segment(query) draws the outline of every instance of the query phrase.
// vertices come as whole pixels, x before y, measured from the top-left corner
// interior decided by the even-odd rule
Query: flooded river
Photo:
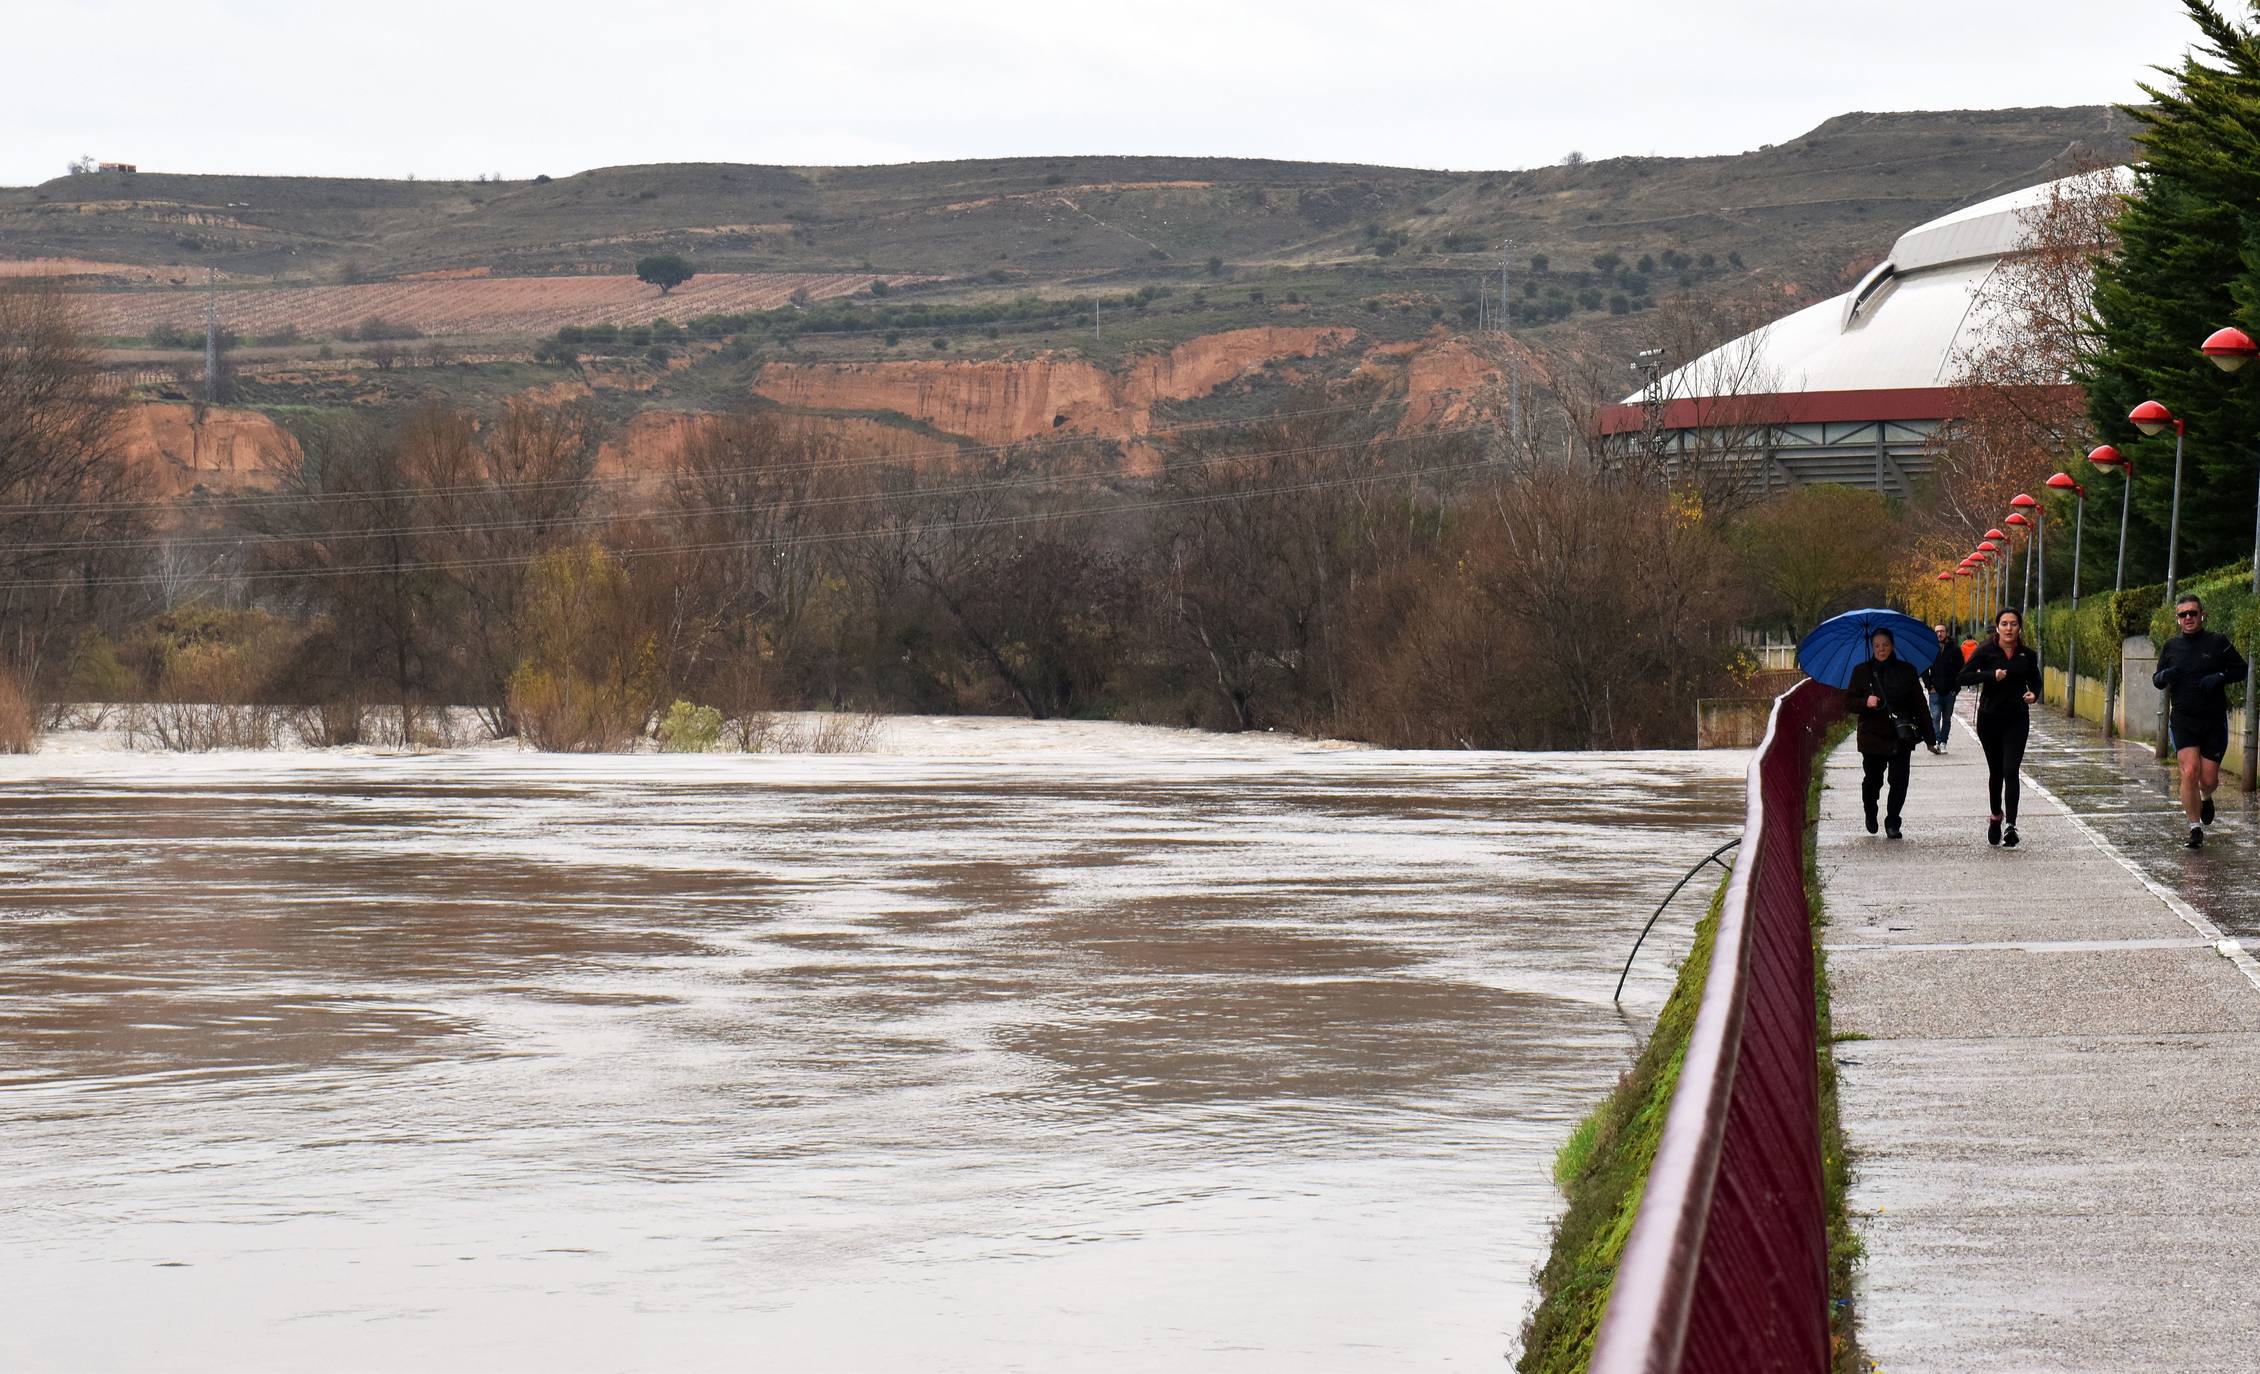
[[[1308,1370],[1497,1367],[1513,1346],[1558,1202],[1547,1172],[1558,1139],[1624,1066],[1632,1038],[1607,996],[1630,936],[1679,871],[1737,828],[1745,755],[1408,754],[1102,725],[895,721],[878,754],[834,757],[46,753],[0,767],[0,1369]],[[1630,998],[1644,1027],[1670,970],[1645,955]],[[1699,902],[1685,898],[1659,954],[1676,955]]]

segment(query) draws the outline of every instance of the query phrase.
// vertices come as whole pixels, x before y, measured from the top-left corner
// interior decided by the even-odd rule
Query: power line
[[[485,494],[501,490],[526,493],[585,484],[601,488],[639,485],[663,478],[665,474],[625,474],[615,477],[564,478],[522,483],[485,482],[428,487],[395,487],[346,492],[264,492],[217,498],[193,507],[200,511],[226,511],[289,503],[340,504],[408,497]],[[926,461],[956,460],[1108,441],[1096,435],[1056,435],[986,446],[923,449],[898,453],[868,452],[854,456],[817,459],[795,464],[755,464],[701,474],[711,477],[917,464]],[[1185,422],[1150,429],[1127,439],[1240,426],[1255,426],[1287,420],[1375,409],[1369,401],[1250,416]],[[138,513],[179,509],[183,503],[170,500],[29,503],[0,506],[0,515],[39,513]],[[1449,398],[1463,394],[1456,388],[1426,394]]]
[[[507,519],[281,533],[207,533],[127,539],[86,539],[15,543],[9,547],[16,553],[59,553],[82,550],[235,548],[334,542],[338,540],[491,533],[520,530],[543,531],[600,527],[622,520],[651,516],[687,518],[741,511],[786,512],[906,497],[928,498],[1108,480],[1149,481],[1163,475],[1261,459],[1309,456],[1451,437],[1483,427],[1473,424],[1401,434],[1285,448],[1221,454],[1159,465],[1151,474],[1124,475],[1101,472],[1044,473],[901,491],[879,490],[828,494],[756,504],[746,501],[706,504],[657,505],[555,516],[523,515]],[[709,474],[693,473],[686,475],[693,486]],[[480,492],[506,492],[517,488],[480,488]]]
[[[1488,461],[1474,460],[1262,487],[1232,492],[1121,503],[1061,511],[1038,512],[911,526],[881,526],[854,530],[817,532],[763,540],[729,540],[647,546],[613,551],[621,560],[687,553],[791,548],[881,537],[1009,527],[1102,516],[1191,507],[1391,482],[1406,478],[1490,470]],[[399,575],[412,572],[459,571],[527,565],[550,551],[467,560],[416,560],[370,566],[256,571],[234,574],[235,578],[248,581]],[[147,577],[127,576],[0,582],[0,590],[49,591],[145,584]]]

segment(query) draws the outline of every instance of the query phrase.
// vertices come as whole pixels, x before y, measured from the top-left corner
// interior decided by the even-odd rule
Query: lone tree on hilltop
[[[695,271],[691,263],[680,255],[670,253],[643,256],[635,263],[635,274],[641,281],[658,286],[665,297],[674,288],[693,278]]]

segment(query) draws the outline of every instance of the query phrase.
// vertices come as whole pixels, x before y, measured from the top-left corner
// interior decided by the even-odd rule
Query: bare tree
[[[1939,517],[1959,538],[1973,538],[2000,517],[2009,499],[2076,454],[2087,425],[2085,398],[2072,381],[2095,339],[2088,326],[2094,264],[2116,250],[2115,222],[2128,184],[2122,169],[2092,164],[2073,176],[2050,184],[2041,200],[2023,213],[2024,233],[2017,247],[1982,284],[1970,310],[1977,328],[1954,358],[1960,420],[1940,432],[1937,459]]]
[[[121,574],[126,548],[140,532],[144,515],[132,505],[142,487],[126,461],[121,442],[122,400],[100,377],[92,355],[82,343],[64,295],[38,285],[0,283],[0,654],[29,682],[41,678],[53,637],[95,617],[105,597],[104,587]]]
[[[1345,410],[1336,407],[1290,406],[1308,412],[1234,430],[1194,431],[1171,447],[1164,493],[1172,503],[1155,519],[1155,583],[1179,649],[1203,664],[1225,718],[1235,728],[1317,728],[1340,713],[1345,703],[1345,618],[1354,586],[1417,519],[1407,506],[1421,501],[1410,478],[1403,487],[1374,481],[1396,465],[1410,469],[1449,441],[1375,446],[1391,430],[1393,415],[1383,405]]]

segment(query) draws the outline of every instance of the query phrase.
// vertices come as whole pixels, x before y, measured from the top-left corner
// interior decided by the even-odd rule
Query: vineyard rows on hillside
[[[844,296],[868,287],[873,274],[799,273],[701,274],[666,297],[632,276],[494,278],[309,287],[219,289],[215,294],[223,326],[250,338],[293,327],[304,337],[342,335],[369,318],[409,326],[427,335],[542,335],[568,324],[645,324],[662,317],[681,322],[698,316],[784,307],[799,293],[808,301]],[[83,328],[97,337],[141,337],[165,325],[200,333],[207,294],[196,290],[90,293],[81,298]]]

